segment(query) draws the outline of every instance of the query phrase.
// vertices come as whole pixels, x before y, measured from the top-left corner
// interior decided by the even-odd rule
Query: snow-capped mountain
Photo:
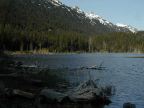
[[[8,14],[2,14],[4,13],[0,11],[0,21],[4,21],[2,20],[5,19],[5,16],[3,15],[7,15],[6,18],[12,20],[5,20],[7,24],[16,24],[13,26],[17,25],[23,28],[27,28],[28,26],[32,27],[37,30],[40,31],[46,30],[45,31],[49,30],[57,32],[60,31],[71,31],[86,34],[96,34],[112,32],[134,32],[137,30],[130,26],[122,26],[119,24],[116,25],[93,13],[88,13],[83,11],[78,7],[70,7],[64,4],[58,0],[13,0],[13,2],[10,7],[9,5],[8,8],[2,7],[5,8],[1,10],[6,10],[10,13]],[[12,0],[4,0],[9,2]],[[0,1],[0,4],[5,3]]]
[[[129,29],[131,32],[136,33],[138,30],[135,28],[129,25],[122,24],[120,23],[115,24],[119,27],[121,27]]]
[[[95,13],[92,12],[88,13],[81,10],[79,9],[81,8],[75,7],[76,10],[77,8],[77,12],[80,13],[84,13],[86,17],[90,19],[92,21],[90,21],[92,25],[95,25],[96,23],[95,19],[96,20],[97,20],[102,24],[106,26],[108,26],[113,27],[111,26],[116,27],[114,28],[118,31],[123,31],[125,28],[125,31],[129,30],[130,31],[133,33],[136,33],[138,30],[135,28],[129,25],[121,24],[120,23],[114,24],[109,21],[108,21],[100,16],[95,14]]]
[[[98,15],[97,15],[91,12],[91,13],[85,13],[86,16],[90,19],[92,20],[92,24],[96,22],[93,21],[94,19],[99,20],[99,21],[101,24],[104,24],[104,25],[115,26],[114,24],[112,24],[112,23],[104,19]],[[119,28],[120,31],[120,28],[125,28],[125,29],[129,29],[131,32],[136,33],[138,30],[135,28],[129,25],[125,25],[125,24],[117,23],[116,26]],[[119,27],[121,27],[119,28]]]

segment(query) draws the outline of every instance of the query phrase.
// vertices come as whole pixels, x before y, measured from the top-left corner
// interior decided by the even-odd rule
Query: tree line
[[[86,52],[113,52],[144,52],[144,34],[143,32],[135,33],[124,33],[116,32],[103,34],[95,35],[90,35],[82,33],[80,33],[72,31],[66,31],[60,30],[55,31],[51,29],[44,31],[25,29],[23,29],[18,26],[12,26],[9,24],[2,25],[1,23],[0,28],[0,48],[1,50],[18,51],[34,51],[41,50],[45,49],[50,52],[73,52],[77,51]]]

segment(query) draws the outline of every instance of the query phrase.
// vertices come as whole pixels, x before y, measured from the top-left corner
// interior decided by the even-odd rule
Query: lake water
[[[18,58],[22,60],[26,63],[29,64],[34,64],[37,60],[38,64],[42,67],[57,68],[66,68],[70,71],[67,71],[67,79],[72,83],[78,83],[88,79],[88,73],[89,71],[93,80],[100,79],[99,83],[103,85],[111,85],[115,86],[116,90],[116,94],[115,95],[111,97],[112,103],[104,108],[122,108],[123,103],[127,102],[131,102],[135,104],[137,108],[143,108],[144,106],[144,58],[130,58],[128,57],[137,56],[144,56],[141,54],[113,54],[115,53],[109,54],[98,53],[94,53],[90,54],[64,54],[44,55],[25,55],[17,56]],[[101,63],[105,68],[105,70],[90,70],[84,69],[85,70],[80,70],[77,68],[96,65],[100,65]]]

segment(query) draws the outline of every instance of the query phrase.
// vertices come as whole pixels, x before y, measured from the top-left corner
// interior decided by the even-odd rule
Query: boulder
[[[123,108],[136,108],[136,105],[129,102],[127,103],[125,103],[123,104]]]

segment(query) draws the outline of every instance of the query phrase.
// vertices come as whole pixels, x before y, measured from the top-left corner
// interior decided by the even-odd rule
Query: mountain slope
[[[130,30],[130,31],[134,33],[138,31],[137,29],[131,26],[119,23],[115,24],[119,27],[125,28]]]
[[[72,31],[85,34],[97,34],[111,32],[130,32],[132,31],[128,28],[124,27],[120,27],[109,22],[96,15],[92,14],[85,13],[82,11],[80,11],[78,7],[73,8],[67,6],[63,4],[57,0],[1,0],[0,3],[0,23],[3,24],[9,24],[13,27],[17,27],[25,30],[50,31],[57,32]]]

